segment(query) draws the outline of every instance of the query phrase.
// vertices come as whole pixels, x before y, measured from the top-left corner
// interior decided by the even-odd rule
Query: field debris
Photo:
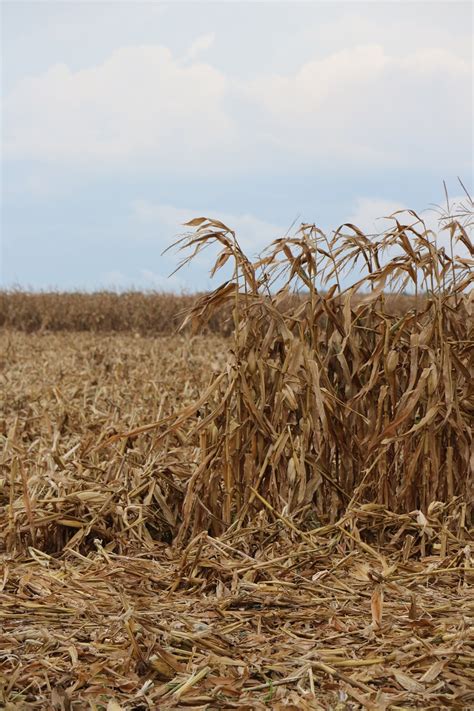
[[[345,698],[345,708],[466,708],[472,705],[473,634],[473,562],[465,549],[455,546],[448,557],[431,556],[403,562],[403,548],[383,551],[383,561],[367,564],[366,552],[345,538],[337,526],[322,536],[311,535],[312,543],[296,540],[276,521],[265,527],[273,540],[260,549],[258,559],[252,560],[247,535],[227,536],[217,543],[204,533],[186,550],[186,557],[167,549],[143,555],[123,556],[101,546],[87,557],[68,550],[59,559],[31,549],[21,560],[3,559],[1,603],[2,631],[3,704],[7,708],[96,708],[115,703],[121,708],[268,708],[333,709]],[[359,525],[385,525],[384,511],[357,511]],[[374,592],[384,588],[383,618],[372,625]]]
[[[11,352],[8,367],[3,366],[4,418],[2,462],[2,565],[0,583],[2,705],[8,709],[286,708],[319,709],[338,708],[469,707],[473,701],[473,561],[465,505],[460,499],[401,515],[374,504],[361,504],[336,522],[301,530],[296,521],[264,506],[253,525],[215,538],[203,531],[179,550],[168,533],[176,512],[163,506],[166,479],[184,480],[188,469],[170,450],[165,467],[162,451],[153,447],[153,433],[94,452],[86,446],[91,431],[97,435],[106,422],[118,429],[156,417],[156,380],[168,395],[160,407],[164,416],[172,411],[172,398],[191,402],[209,375],[209,362],[221,363],[225,340],[204,338],[139,339],[123,336],[7,334],[0,336]],[[28,519],[23,478],[13,464],[20,457],[30,475],[27,497],[33,520]]]

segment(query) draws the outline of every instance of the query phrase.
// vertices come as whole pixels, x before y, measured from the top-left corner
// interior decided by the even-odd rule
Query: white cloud
[[[405,209],[405,206],[399,202],[376,198],[361,197],[356,200],[352,214],[345,221],[355,225],[365,233],[370,234],[377,234],[383,231],[393,224],[393,220],[385,219],[396,211]]]
[[[65,64],[57,64],[40,76],[23,79],[6,99],[4,124],[6,157],[28,158],[66,162],[110,161],[135,159],[160,159],[169,166],[175,161],[182,166],[202,160],[216,142],[232,140],[233,132],[232,123],[223,106],[227,80],[215,69],[205,64],[181,65],[164,46],[137,46],[117,50],[101,65],[73,72]]]
[[[311,61],[301,66],[295,74],[287,76],[262,77],[250,84],[249,89],[261,104],[272,113],[278,114],[282,112],[296,116],[305,114],[308,110],[315,111],[321,109],[331,96],[357,83],[377,79],[383,71],[387,61],[382,47],[378,45],[368,45],[340,51],[324,58]]]
[[[100,276],[99,284],[104,288],[111,289],[124,289],[130,286],[130,281],[128,277],[119,270],[110,270],[103,272]]]
[[[132,205],[133,212],[140,222],[148,225],[152,224],[157,226],[157,234],[165,247],[173,242],[177,235],[189,230],[189,228],[183,227],[184,223],[198,216],[204,216],[214,219],[218,219],[235,232],[240,245],[250,256],[256,254],[277,238],[283,236],[286,230],[281,226],[263,220],[253,215],[244,213],[236,214],[212,210],[200,210],[200,215],[197,215],[195,210],[167,205],[154,204],[144,200],[136,200]]]
[[[99,287],[110,289],[116,289],[120,291],[131,289],[140,289],[182,293],[186,288],[186,284],[178,275],[167,276],[157,273],[149,269],[143,268],[131,274],[126,274],[120,270],[111,270],[102,273],[99,278]]]
[[[469,64],[465,60],[442,48],[428,48],[426,49],[421,49],[398,60],[401,67],[418,73],[431,74],[435,76],[440,74],[446,76],[450,75],[454,77],[459,76],[467,78],[470,72]]]
[[[469,87],[473,72],[467,61],[453,49],[426,47],[395,56],[381,44],[361,44],[306,61],[297,70],[286,74],[263,75],[248,81],[236,79],[197,59],[212,44],[213,34],[201,35],[188,47],[185,63],[175,57],[167,47],[145,44],[116,50],[101,64],[74,72],[65,64],[55,64],[45,73],[20,81],[6,99],[4,125],[5,157],[113,167],[117,164],[144,163],[163,173],[183,170],[203,175],[213,173],[229,175],[244,171],[287,167],[351,168],[396,167],[416,162],[445,172],[451,168],[461,172],[469,169],[466,142],[470,138],[472,115]]]
[[[142,280],[147,286],[146,288],[151,288],[155,290],[181,292],[185,290],[186,284],[180,277],[174,274],[172,275],[166,275],[159,274],[148,269],[142,269],[140,272]]]
[[[212,46],[215,40],[215,33],[211,32],[200,36],[195,40],[191,44],[185,55],[185,60],[194,60],[198,55],[207,50]]]
[[[425,164],[434,159],[439,169],[440,156],[444,163],[467,163],[464,141],[469,136],[472,112],[467,86],[473,71],[465,60],[444,49],[416,50],[401,57],[389,55],[381,44],[352,47],[306,63],[295,73],[285,76],[260,77],[241,89],[263,109],[261,119],[275,144],[305,160],[335,161],[348,165],[358,163],[365,168],[371,165],[397,166],[410,161],[422,160]]]

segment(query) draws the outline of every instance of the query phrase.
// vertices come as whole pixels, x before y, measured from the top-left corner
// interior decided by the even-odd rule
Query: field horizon
[[[161,290],[128,290],[120,291],[110,290],[82,291],[30,290],[17,288],[13,289],[0,289],[0,328],[31,332],[41,331],[114,332],[134,332],[143,334],[169,335],[179,331],[188,313],[199,300],[211,291],[178,294]],[[384,293],[387,308],[390,313],[403,314],[417,303],[424,304],[429,294],[419,293],[417,297],[412,294],[395,293]],[[206,323],[205,329],[211,332],[229,336],[232,330],[231,315],[229,308],[224,308]],[[296,298],[303,300],[309,295],[300,291]],[[327,292],[321,291],[321,297],[325,296]]]

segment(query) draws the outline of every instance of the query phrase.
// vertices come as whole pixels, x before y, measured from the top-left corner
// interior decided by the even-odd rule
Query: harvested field
[[[465,506],[457,501],[420,513],[397,515],[371,504],[359,505],[337,523],[301,532],[290,520],[263,508],[251,532],[244,528],[215,539],[202,532],[182,550],[171,546],[175,513],[161,506],[168,479],[184,486],[195,452],[155,448],[153,433],[94,453],[87,447],[105,432],[127,428],[171,413],[177,405],[192,402],[209,380],[212,367],[221,367],[227,343],[219,338],[145,338],[83,334],[29,335],[7,332],[2,334],[2,543],[4,552],[1,581],[3,705],[9,709],[80,708],[309,708],[468,708],[472,703],[472,583],[473,565],[466,536]]]
[[[220,223],[200,219],[182,245],[199,250],[214,239],[223,246],[217,269],[228,259],[235,261],[234,279],[194,302],[188,324],[203,322],[224,306],[233,317],[232,337],[179,335],[155,338],[132,333],[25,333],[7,329],[1,333],[2,437],[0,493],[2,705],[8,709],[303,709],[470,708],[474,703],[472,507],[472,263],[438,252],[426,233],[400,226],[382,239],[405,249],[404,256],[380,265],[378,244],[357,233],[321,245],[315,228],[306,225],[298,237],[274,243],[267,257],[254,265],[241,253],[234,236]],[[401,314],[387,307],[385,292],[392,279],[413,280],[423,298]],[[366,293],[338,288],[338,268],[359,255],[367,261]],[[322,295],[314,286],[322,257],[337,283]],[[284,273],[288,281],[277,294],[266,286]],[[294,300],[294,280],[304,283],[305,297]],[[462,225],[453,225],[470,246]]]

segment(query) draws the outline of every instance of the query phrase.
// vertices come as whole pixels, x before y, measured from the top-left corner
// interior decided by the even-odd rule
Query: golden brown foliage
[[[45,331],[55,332],[59,331],[118,332],[132,332],[144,335],[170,335],[176,332],[181,324],[187,311],[195,302],[199,295],[177,295],[170,293],[132,291],[119,293],[110,291],[94,292],[30,292],[18,290],[0,291],[0,327],[28,332]],[[211,332],[229,333],[228,316],[224,314],[216,314],[207,325]]]
[[[3,506],[19,497],[13,518],[1,517],[3,540],[9,550],[23,550],[32,543],[42,550],[58,553],[75,535],[75,545],[87,547],[96,534],[122,539],[120,529],[127,526],[127,516],[143,508],[148,489],[140,486],[150,476],[156,480],[151,499],[143,511],[145,528],[138,527],[138,541],[147,529],[152,540],[153,535],[170,539],[179,520],[179,510],[192,463],[192,447],[185,445],[181,437],[170,437],[163,447],[155,448],[155,435],[122,442],[117,447],[97,449],[97,445],[112,434],[154,418],[172,415],[179,408],[195,402],[213,370],[222,365],[225,342],[214,337],[164,337],[156,339],[129,334],[108,336],[91,334],[27,334],[6,331],[1,337],[2,394],[0,432],[3,439],[2,463],[7,475],[0,490],[0,499]],[[34,528],[30,525],[24,503],[30,499],[34,515]],[[21,469],[27,471],[29,495],[25,500]],[[97,513],[110,494],[112,503]],[[129,544],[134,535],[133,526],[125,537]],[[125,517],[120,524],[117,515],[119,509]],[[87,522],[85,529],[74,521]],[[97,530],[88,529],[93,522]]]
[[[183,239],[183,247],[198,251],[216,239],[223,247],[216,268],[233,259],[234,278],[193,302],[181,337],[145,338],[135,332],[118,335],[3,332],[0,503],[0,544],[3,555],[0,577],[1,653],[0,703],[6,708],[174,709],[179,708],[304,709],[467,708],[472,705],[472,554],[471,550],[473,369],[472,260],[454,256],[457,239],[473,254],[465,225],[452,221],[449,255],[421,225],[396,218],[393,230],[370,240],[353,226],[345,226],[329,240],[313,226],[304,225],[294,238],[276,241],[257,263],[249,261],[226,225],[202,218],[191,223],[197,230]],[[233,338],[190,336],[188,329],[228,312],[233,322]],[[343,272],[355,258],[365,265],[355,286],[344,289]],[[411,287],[412,297],[397,296],[394,290]]]
[[[30,292],[18,289],[0,291],[0,327],[29,333],[70,331],[75,332],[109,333],[137,333],[141,335],[172,335],[178,332],[189,310],[203,294],[178,295],[170,293],[133,291],[125,292],[98,291],[94,292]],[[207,332],[229,336],[232,331],[231,309],[225,308],[214,312],[203,328]],[[412,296],[386,294],[386,308],[391,313],[402,314],[413,307],[414,300]],[[293,300],[298,301],[304,297],[294,295]],[[423,303],[422,295],[417,302]]]
[[[198,400],[214,375],[224,369],[230,341],[211,337],[142,338],[131,335],[1,333],[1,366],[0,582],[0,705],[6,709],[179,709],[313,709],[466,708],[472,706],[472,645],[469,622],[473,612],[472,567],[465,503],[460,499],[397,515],[373,504],[357,504],[336,523],[301,531],[292,515],[264,504],[250,527],[232,527],[218,539],[203,531],[183,548],[172,542],[182,523],[182,504],[191,477],[199,465],[200,451],[172,432],[158,442],[155,430],[96,449],[99,440],[152,419],[161,419]]]
[[[413,213],[395,216],[393,229],[371,240],[353,225],[343,225],[330,240],[313,225],[302,225],[296,237],[276,240],[260,260],[253,264],[241,250],[234,233],[220,222],[199,218],[188,224],[196,230],[181,240],[181,248],[192,251],[192,257],[216,241],[222,248],[213,272],[232,259],[235,276],[211,293],[200,297],[187,319],[197,325],[225,306],[233,308],[234,338],[226,369],[217,376],[200,404],[202,418],[190,429],[191,442],[199,437],[202,458],[187,488],[179,541],[204,529],[219,535],[231,526],[248,526],[262,506],[262,499],[300,521],[315,515],[323,522],[334,521],[348,508],[362,502],[374,502],[395,511],[426,510],[433,501],[449,501],[456,494],[472,502],[473,339],[472,259],[455,257],[458,242],[474,254],[468,233],[461,222],[450,222],[451,254],[436,246],[436,238]],[[401,315],[386,307],[386,291],[413,289],[413,307]],[[342,274],[359,261],[362,265],[358,280],[349,288],[343,288]],[[327,293],[321,293],[316,284],[333,282]],[[165,433],[183,426],[183,415]],[[302,285],[306,293],[295,301],[292,297]],[[280,285],[276,293],[269,290],[269,284]]]

